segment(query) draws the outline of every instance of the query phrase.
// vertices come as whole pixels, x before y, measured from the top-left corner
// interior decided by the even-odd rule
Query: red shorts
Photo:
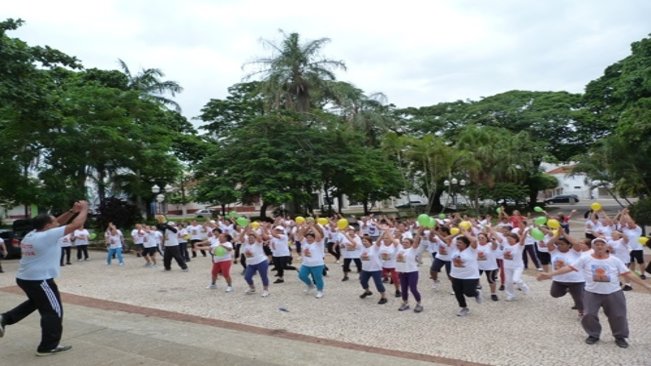
[[[231,260],[227,260],[229,261],[225,261],[214,263],[213,264],[211,274],[212,272],[212,276],[217,276],[218,274],[222,274],[222,276],[226,277],[230,277],[230,270],[232,262]]]

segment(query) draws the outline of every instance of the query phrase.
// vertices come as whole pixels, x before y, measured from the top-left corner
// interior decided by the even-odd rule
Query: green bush
[[[641,199],[630,207],[630,211],[631,215],[637,223],[638,225],[643,226],[651,225],[651,197],[648,197]]]

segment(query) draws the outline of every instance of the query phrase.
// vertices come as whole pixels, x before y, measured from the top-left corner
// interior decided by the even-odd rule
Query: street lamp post
[[[174,189],[173,188],[170,184],[166,184],[163,188],[160,187],[156,184],[154,184],[151,189],[151,192],[156,195],[155,199],[157,203],[156,208],[156,214],[160,214],[163,213],[163,203],[165,199],[165,192],[170,192]]]
[[[464,180],[466,179],[457,180],[457,178],[453,178],[450,180],[445,179],[444,184],[448,189],[448,196],[453,198],[452,199],[452,204],[456,210],[457,208],[457,191],[458,189],[462,189],[468,183]]]

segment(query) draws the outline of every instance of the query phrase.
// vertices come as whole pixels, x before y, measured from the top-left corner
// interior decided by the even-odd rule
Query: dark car
[[[20,240],[15,236],[13,231],[8,229],[0,229],[0,237],[4,242],[7,252],[4,259],[18,259],[21,257]]]
[[[544,200],[545,204],[562,203],[566,203],[573,204],[579,202],[579,199],[577,195],[571,194],[567,194],[569,195],[558,195],[551,198]]]
[[[20,259],[21,255],[21,250],[20,246],[22,238],[30,231],[32,230],[32,221],[28,219],[20,219],[13,222],[11,230],[7,229],[0,229],[0,236],[4,241],[4,242],[8,252],[4,259]]]

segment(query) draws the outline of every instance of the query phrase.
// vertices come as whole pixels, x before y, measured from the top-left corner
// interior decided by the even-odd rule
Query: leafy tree
[[[143,69],[137,74],[133,75],[124,60],[118,59],[122,71],[127,77],[127,89],[138,91],[143,99],[149,100],[167,106],[172,106],[178,112],[182,111],[177,102],[166,97],[165,94],[170,93],[173,97],[178,93],[182,92],[183,89],[176,81],[160,80],[165,74],[159,69],[155,68]]]

